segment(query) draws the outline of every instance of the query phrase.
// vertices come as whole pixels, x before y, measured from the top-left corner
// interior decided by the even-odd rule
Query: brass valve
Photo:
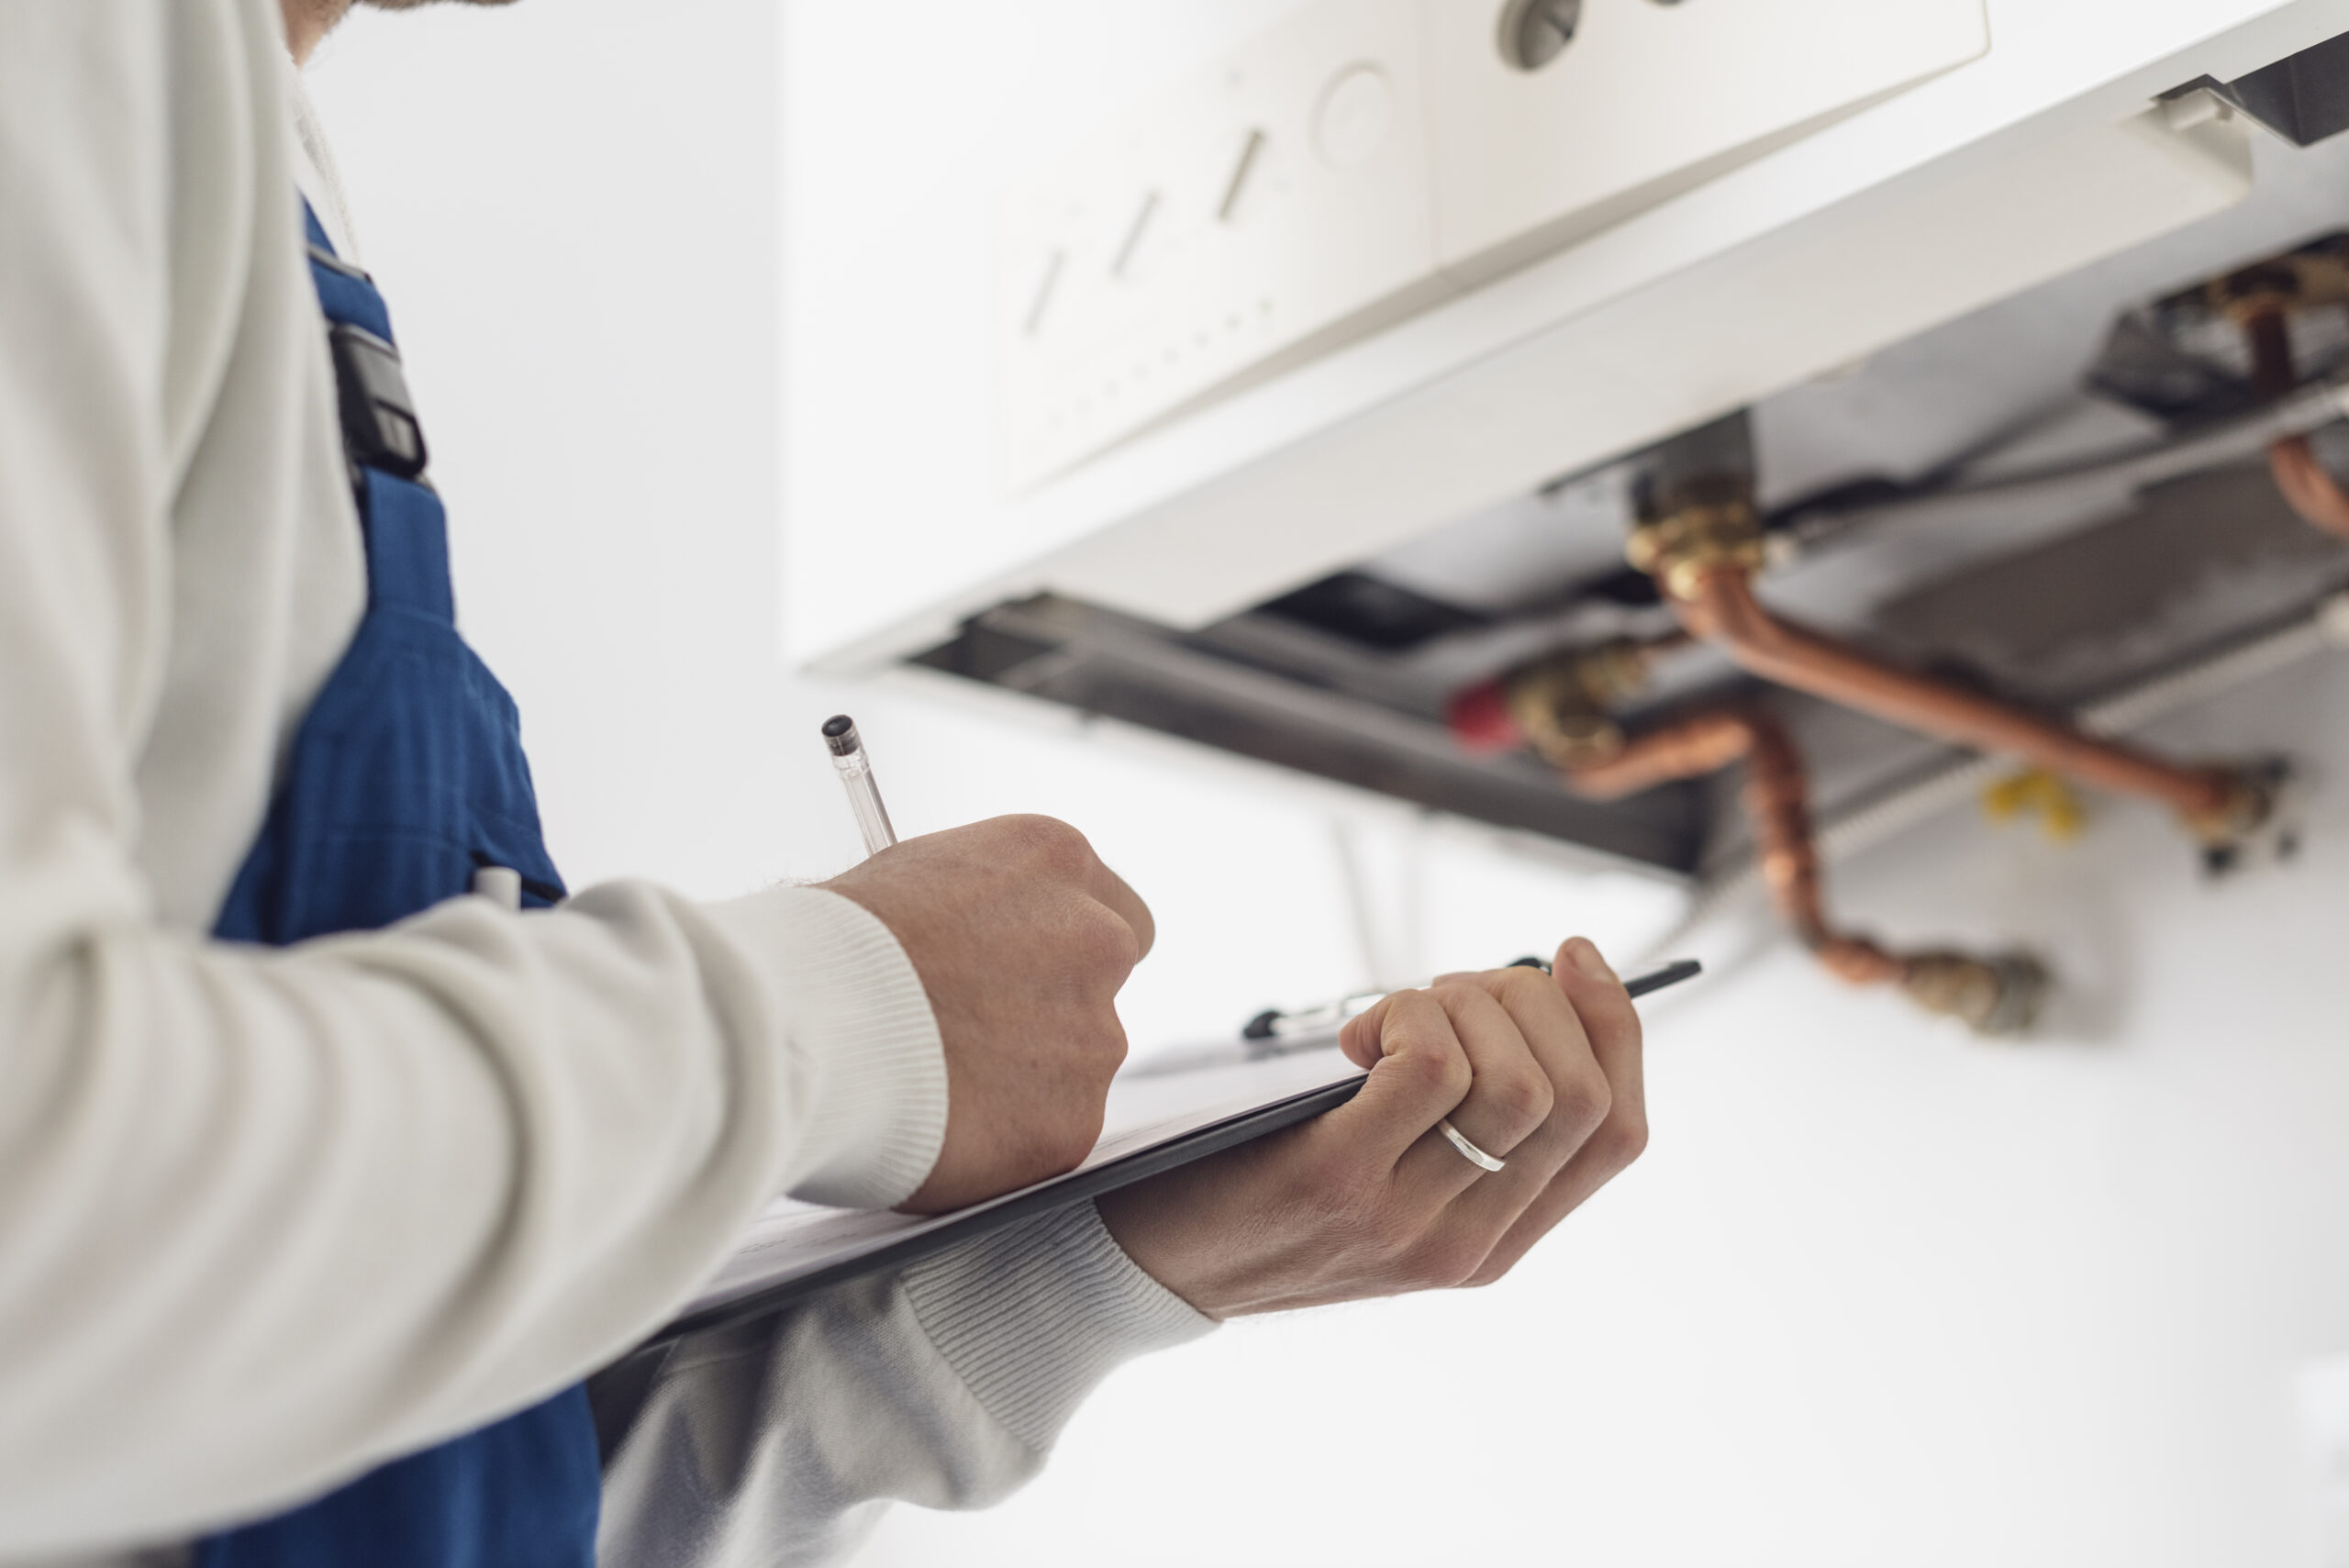
[[[1952,951],[1913,954],[1903,960],[1902,988],[1910,998],[1930,1012],[1960,1019],[1978,1033],[1991,1037],[2021,1034],[2034,1020],[2049,988],[2050,977],[2043,964],[2028,953],[2011,952],[1979,958]]]
[[[1609,759],[1624,748],[1624,732],[1608,710],[1644,688],[1656,648],[1626,639],[1616,639],[1529,665],[1507,677],[1503,690],[1508,711],[1529,744],[1552,765],[1569,771]]]
[[[1653,517],[1637,526],[1627,539],[1626,557],[1631,566],[1653,576],[1672,598],[1693,599],[1699,576],[1707,571],[1725,566],[1755,573],[1765,565],[1766,550],[1761,518],[1753,498],[1751,481],[1743,476],[1722,476],[1687,484],[1662,502]]]
[[[2238,845],[2266,826],[2275,811],[2279,777],[2274,770],[2212,769],[2212,773],[2225,786],[2220,803],[2207,811],[2184,814],[2182,819],[2188,831],[2208,850],[2224,850]]]
[[[2213,313],[2242,325],[2258,317],[2308,306],[2349,302],[2349,244],[2336,237],[2270,258],[2210,280],[2204,287],[2207,300]]]

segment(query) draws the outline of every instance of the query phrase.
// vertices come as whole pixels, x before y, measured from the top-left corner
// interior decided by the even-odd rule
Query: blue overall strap
[[[315,216],[308,217],[313,275],[328,324],[344,433],[365,548],[370,602],[351,646],[306,715],[264,825],[226,901],[215,932],[226,939],[284,944],[335,931],[380,928],[468,890],[478,867],[495,864],[520,873],[527,905],[544,906],[562,896],[562,882],[542,843],[535,798],[512,698],[455,631],[442,503],[423,478],[426,450],[393,344],[385,305],[364,272],[336,259]]]
[[[215,934],[227,940],[284,944],[330,932],[379,928],[467,891],[477,868],[494,864],[520,873],[526,904],[543,906],[564,894],[543,842],[514,703],[455,630],[441,502],[423,478],[427,451],[400,368],[384,301],[366,274],[337,258],[314,214],[306,214],[313,276],[328,327],[346,449],[365,544],[369,603],[351,645],[303,720],[262,828],[226,901]],[[205,1539],[195,1546],[195,1568],[592,1568],[600,1499],[600,1460],[584,1385],[486,1428],[385,1465],[294,1511]]]

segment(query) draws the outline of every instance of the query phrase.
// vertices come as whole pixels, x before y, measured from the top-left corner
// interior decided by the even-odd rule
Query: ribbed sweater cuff
[[[947,1116],[947,1080],[942,1045],[924,987],[899,943],[878,917],[846,897],[813,887],[784,887],[707,908],[707,915],[754,954],[771,977],[806,1103],[802,1136],[790,1162],[789,1195],[815,1203],[862,1208],[889,1207],[909,1195],[928,1175],[942,1145]]]
[[[1039,1454],[1048,1450],[1082,1400],[1116,1366],[1137,1356],[1199,1338],[1217,1326],[1137,1266],[1113,1239],[1089,1201],[1015,1225],[909,1267],[901,1283],[926,1333],[988,1413],[1017,1440]]]

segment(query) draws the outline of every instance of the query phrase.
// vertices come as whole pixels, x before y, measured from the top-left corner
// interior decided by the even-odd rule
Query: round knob
[[[1322,155],[1332,166],[1342,169],[1356,166],[1371,158],[1385,141],[1394,117],[1394,93],[1387,74],[1375,64],[1356,63],[1338,74],[1323,95],[1316,119],[1316,141]]]

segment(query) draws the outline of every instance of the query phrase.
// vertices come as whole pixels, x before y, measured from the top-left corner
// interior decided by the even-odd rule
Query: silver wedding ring
[[[1489,1154],[1463,1135],[1446,1118],[1436,1124],[1442,1136],[1469,1162],[1486,1172],[1498,1172],[1505,1168],[1506,1161]]]

